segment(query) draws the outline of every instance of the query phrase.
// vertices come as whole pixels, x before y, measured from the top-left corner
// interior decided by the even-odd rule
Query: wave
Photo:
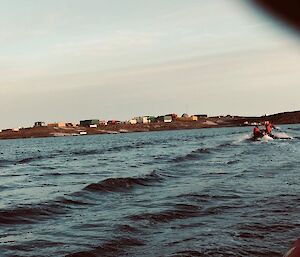
[[[171,257],[201,257],[210,256],[205,254],[205,253],[193,250],[185,250],[183,251],[179,251],[171,255]]]
[[[136,148],[143,148],[145,146],[157,145],[159,142],[160,144],[163,143],[169,142],[167,140],[163,140],[159,139],[161,140],[144,141],[140,141],[136,143],[135,144]]]
[[[195,154],[191,154],[191,153],[184,156],[180,156],[175,158],[170,162],[183,162],[197,160],[198,158],[199,157]]]
[[[77,155],[81,156],[90,155],[94,155],[103,154],[104,152],[104,150],[98,149],[92,149],[88,150],[83,149],[79,150],[76,150],[70,153],[73,155],[77,156]]]
[[[46,176],[50,177],[67,176],[81,176],[89,174],[88,172],[70,172],[66,173],[54,172],[51,172],[47,173],[42,173],[36,176],[42,177]],[[52,167],[45,167],[46,171],[47,170],[56,170],[56,168]],[[40,167],[43,169],[44,167]]]
[[[207,148],[199,148],[195,150],[194,150],[187,154],[183,156],[178,156],[171,160],[171,162],[183,162],[196,160],[200,158],[205,156],[206,155],[210,154],[212,152]]]
[[[240,162],[241,161],[237,159],[235,160],[231,160],[227,162],[227,165],[231,165],[236,164]]]
[[[233,209],[234,209],[242,207],[241,208],[244,206],[225,205],[219,205],[221,206],[210,207],[206,209],[202,212],[202,216],[217,215],[222,214],[228,210]]]
[[[65,214],[70,206],[75,205],[89,205],[92,203],[78,199],[73,199],[70,197],[60,197],[55,200],[47,202],[42,203],[30,204],[22,206],[17,207],[12,209],[6,209],[0,210],[0,226],[9,224],[13,225],[22,224],[30,224],[39,221],[43,220],[48,219],[61,214]]]
[[[44,159],[49,159],[55,157],[52,155],[46,156],[42,156],[40,155],[38,156],[34,156],[30,157],[22,158],[18,160],[0,160],[0,167],[4,167],[12,165],[20,165],[27,164]]]
[[[263,239],[266,237],[262,235],[257,233],[251,232],[241,232],[243,233],[239,233],[238,236],[238,237],[243,238],[249,239],[247,238],[254,239]]]
[[[130,149],[133,148],[131,145],[128,145],[124,146],[119,146],[113,147],[106,149],[93,149],[85,150],[87,149],[76,150],[72,152],[71,151],[71,155],[80,156],[99,155],[100,155],[104,154],[108,152],[119,152],[124,150],[125,151]]]
[[[225,200],[232,200],[239,199],[242,197],[236,194],[223,195],[207,194],[189,193],[187,194],[182,194],[175,197],[181,199],[184,201],[204,202],[212,201]]]
[[[289,128],[289,130],[300,131],[300,127],[294,128],[289,127],[288,130]]]
[[[131,145],[126,145],[116,146],[105,149],[84,149],[76,150],[71,153],[73,155],[85,156],[86,155],[99,155],[104,154],[108,152],[118,152],[125,151],[138,148],[141,148],[141,145],[133,144],[135,145],[129,144]]]
[[[155,144],[152,142],[137,142],[137,143],[125,145],[121,145],[108,148],[104,149],[82,149],[71,152],[71,155],[81,156],[90,155],[99,155],[107,153],[115,152],[119,152],[137,149],[142,148],[145,146],[151,145]]]
[[[206,138],[212,137],[212,135],[197,135],[192,137],[195,139],[201,139],[199,140]]]
[[[224,148],[233,147],[233,144],[230,142],[226,142],[228,143],[223,143],[217,146],[216,148],[218,149],[222,148],[223,149]]]
[[[190,238],[186,238],[181,240],[169,242],[165,244],[165,245],[169,247],[170,246],[176,245],[181,243],[185,243],[186,242],[195,240],[195,237],[188,237]],[[194,225],[189,227],[195,227],[195,224],[192,224]],[[186,227],[185,224],[184,227]],[[198,223],[197,226],[198,228]],[[202,223],[201,226],[203,225]],[[191,225],[190,223],[189,225]]]
[[[61,242],[57,242],[45,240],[30,240],[32,241],[28,241],[22,244],[21,244],[6,246],[7,249],[16,251],[20,251],[31,252],[36,250],[40,248],[44,248],[42,249],[48,248],[62,246],[64,246],[65,245]]]
[[[146,221],[150,223],[150,224],[155,223],[167,223],[174,220],[183,219],[194,217],[196,217],[200,215],[200,209],[198,206],[185,204],[178,204],[180,205],[176,205],[174,209],[170,210],[166,210],[161,212],[155,213],[143,213],[129,216],[128,218],[133,221]]]
[[[98,183],[91,184],[87,186],[83,189],[68,196],[56,198],[55,200],[50,201],[42,203],[30,204],[22,206],[17,207],[13,209],[8,209],[0,210],[0,225],[15,224],[24,224],[33,223],[41,220],[48,219],[54,216],[61,214],[65,214],[71,206],[75,206],[82,205],[84,206],[93,204],[93,202],[89,202],[84,192],[88,191],[107,192],[112,192],[125,191],[133,188],[137,186],[148,186],[154,183],[160,182],[162,180],[162,176],[153,171],[153,172],[142,177],[134,178],[113,178],[107,179]]]
[[[270,256],[275,257],[282,257],[282,253],[277,251],[278,252],[273,251],[269,249],[265,249],[251,250],[252,249],[247,250],[246,246],[244,251],[245,253],[246,254],[241,256],[249,256],[266,257]]]
[[[127,248],[137,247],[145,245],[145,242],[139,239],[129,237],[125,237],[123,238],[116,238],[111,240],[107,242],[102,245],[95,247],[90,250],[79,252],[67,254],[65,257],[94,257],[98,256],[105,257],[110,257],[117,256],[123,253],[126,253]]]
[[[93,183],[85,187],[84,190],[90,191],[105,192],[115,192],[126,191],[138,186],[148,186],[154,183],[159,182],[162,180],[162,176],[153,171],[153,172],[142,177],[132,177],[116,178],[112,178],[106,179],[97,183]]]
[[[64,205],[91,205],[91,203],[90,202],[74,199],[70,199],[63,197],[62,197],[59,202],[60,203],[62,203]]]
[[[258,257],[270,257],[268,256],[277,257],[282,257],[282,253],[273,251],[269,249],[264,249],[252,250],[250,246],[249,248],[249,243],[248,245],[242,245],[238,247],[232,246],[220,246],[215,248],[203,250],[202,251],[196,250],[185,250],[179,251],[171,255],[171,257],[204,257],[212,256],[233,257],[253,256]]]
[[[183,156],[179,156],[172,159],[171,162],[181,162],[192,161],[207,157],[208,155],[221,150],[223,151],[226,148],[230,148],[234,146],[232,142],[226,142],[228,143],[223,143],[214,147],[208,148],[199,148],[194,150],[187,154]]]
[[[212,152],[207,148],[198,148],[200,149],[193,150],[192,153],[197,154],[203,154],[201,153],[208,154]]]
[[[140,231],[136,228],[132,226],[126,224],[124,225],[119,225],[117,228],[118,231],[121,231],[127,233],[131,233],[135,234],[139,232]]]
[[[293,229],[298,228],[300,227],[300,224],[275,224],[266,224],[255,223],[251,224],[246,224],[240,225],[239,229],[244,231],[257,232],[265,232],[269,233],[273,232],[273,233],[277,232],[284,233],[282,232],[287,232]]]
[[[138,149],[143,147],[142,143],[138,143],[136,144],[128,145],[118,146],[112,147],[106,150],[108,152],[120,152],[134,149]]]
[[[9,160],[0,160],[0,167],[5,167],[13,164],[16,162]]]
[[[2,210],[0,212],[0,225],[15,224],[23,224],[32,223],[37,220],[42,220],[54,215],[63,213],[63,211],[57,204],[53,203],[48,204],[44,203],[45,204],[34,205],[30,205],[26,206],[18,207],[14,209]]]
[[[28,157],[17,161],[16,163],[19,164],[25,164],[30,163],[34,161],[42,159],[42,156],[38,156],[34,157]]]

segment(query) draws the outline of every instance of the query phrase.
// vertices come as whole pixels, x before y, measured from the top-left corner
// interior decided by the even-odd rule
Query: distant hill
[[[269,119],[271,122],[279,124],[291,124],[300,123],[300,111],[295,111],[291,112],[286,112],[270,115],[266,117],[261,117],[264,119]]]
[[[293,111],[291,112],[284,112],[270,115],[257,117],[236,117],[238,118],[234,121],[241,124],[241,123],[246,121],[251,122],[263,122],[268,120],[275,124],[293,124],[300,123],[300,111]]]

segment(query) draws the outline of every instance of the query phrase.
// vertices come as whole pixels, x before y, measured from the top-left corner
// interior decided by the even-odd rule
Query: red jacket
[[[271,133],[272,132],[272,128],[273,128],[272,124],[268,124],[266,127],[266,131],[267,133]]]
[[[259,128],[258,127],[254,127],[253,132],[254,135],[260,135],[261,132]]]

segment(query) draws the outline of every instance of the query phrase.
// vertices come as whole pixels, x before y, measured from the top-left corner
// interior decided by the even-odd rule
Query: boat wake
[[[284,132],[279,132],[281,133],[274,133],[274,136],[278,139],[292,139],[294,138],[288,135],[288,134]]]

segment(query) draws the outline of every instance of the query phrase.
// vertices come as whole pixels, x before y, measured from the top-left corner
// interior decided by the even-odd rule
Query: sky
[[[103,120],[114,119],[125,120],[135,116],[174,113],[204,114],[213,115],[261,115],[287,111],[300,110],[300,43],[299,38],[279,22],[253,7],[248,1],[234,0],[108,0],[1,0],[0,8],[0,128],[7,128],[32,125],[34,121],[56,122],[60,121],[77,122],[82,119],[97,118]]]

